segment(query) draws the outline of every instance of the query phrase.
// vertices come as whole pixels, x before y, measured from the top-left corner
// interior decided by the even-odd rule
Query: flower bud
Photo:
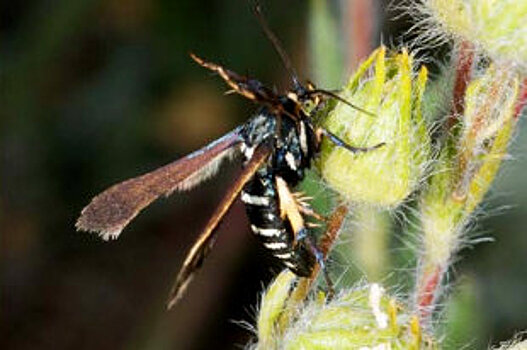
[[[274,347],[275,339],[275,335],[282,333],[283,323],[280,319],[287,308],[287,303],[293,286],[296,281],[296,276],[289,270],[283,270],[275,279],[263,296],[260,305],[257,321],[258,338],[259,340],[258,348],[262,349]]]
[[[419,10],[429,16],[440,25],[440,30],[448,33],[453,36],[470,42],[483,50],[497,62],[516,65],[527,69],[527,36],[525,32],[525,23],[527,23],[527,2],[514,0],[423,0],[424,8]]]
[[[472,81],[466,91],[464,103],[465,107],[464,113],[459,119],[459,132],[451,136],[451,140],[444,146],[429,186],[423,197],[421,208],[425,249],[427,253],[425,266],[446,266],[453,252],[457,248],[460,235],[471,214],[488,191],[503,159],[506,155],[508,145],[513,133],[516,122],[515,104],[517,100],[519,85],[518,78],[515,74],[490,66],[480,78]]]
[[[427,77],[427,70],[423,66],[416,77],[412,73],[412,59],[406,51],[386,58],[386,48],[380,47],[360,66],[357,73],[352,77],[342,93],[343,98],[371,113],[365,113],[339,102],[322,124],[327,129],[353,147],[369,147],[384,143],[382,147],[364,152],[353,153],[328,141],[323,143],[319,165],[322,175],[326,182],[348,200],[385,207],[394,207],[406,198],[417,186],[425,168],[429,151],[429,140],[425,123],[422,116],[421,103]]]
[[[299,311],[298,316],[285,326],[282,333],[274,335],[275,343],[271,346],[267,345],[266,349],[384,349],[435,349],[436,345],[427,335],[423,335],[417,318],[405,312],[400,304],[384,292],[383,288],[378,284],[371,284],[358,288],[345,291],[334,299],[326,303],[320,300],[307,301],[307,305]],[[263,348],[259,342],[257,348]],[[259,322],[258,327],[262,326]]]
[[[495,350],[523,350],[527,349],[527,340],[522,341],[518,339],[522,336],[518,336],[517,339],[514,339],[508,342],[504,343],[498,348],[492,348]]]

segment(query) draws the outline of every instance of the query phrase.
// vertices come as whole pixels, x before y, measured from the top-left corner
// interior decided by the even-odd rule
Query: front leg
[[[330,141],[336,145],[336,146],[344,148],[349,151],[353,153],[369,152],[385,145],[387,143],[383,142],[370,147],[358,147],[352,146],[348,144],[343,140],[336,135],[326,129],[319,127],[315,133],[318,145],[320,145],[323,136],[327,137]]]

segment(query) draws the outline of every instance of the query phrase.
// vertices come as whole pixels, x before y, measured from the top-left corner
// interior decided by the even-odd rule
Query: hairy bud
[[[346,99],[372,113],[371,115],[351,108],[343,103],[338,103],[323,123],[326,128],[334,133],[352,146],[368,147],[383,143],[385,145],[373,150],[354,154],[347,150],[327,142],[323,143],[320,163],[321,173],[326,182],[348,200],[363,203],[386,207],[394,207],[406,198],[416,187],[426,166],[429,150],[429,140],[425,123],[422,116],[421,101],[427,78],[427,71],[424,66],[415,76],[412,70],[412,58],[406,51],[386,57],[386,49],[382,47],[374,52],[360,67],[355,75],[351,78],[342,95]]]

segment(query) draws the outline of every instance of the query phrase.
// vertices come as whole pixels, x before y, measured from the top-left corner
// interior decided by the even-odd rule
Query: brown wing
[[[100,234],[103,239],[117,238],[126,225],[143,209],[159,197],[163,195],[168,196],[175,190],[188,190],[216,173],[222,161],[236,152],[241,141],[239,136],[240,126],[221,138],[201,149],[192,153],[181,159],[150,172],[115,185],[93,198],[89,205],[84,208],[76,224],[77,230],[96,232]]]
[[[201,266],[203,261],[210,251],[215,241],[215,229],[218,225],[244,186],[253,176],[256,171],[265,163],[271,152],[270,148],[265,145],[260,145],[256,150],[253,156],[240,175],[234,183],[230,187],[208,222],[203,231],[188,253],[185,259],[182,267],[177,277],[169,298],[168,309],[174,306],[184,293],[196,270]]]

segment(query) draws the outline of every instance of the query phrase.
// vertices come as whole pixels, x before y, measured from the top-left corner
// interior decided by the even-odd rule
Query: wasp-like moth
[[[324,137],[352,152],[366,151],[380,146],[361,148],[349,146],[328,130],[313,125],[312,114],[325,98],[335,98],[347,103],[332,92],[317,89],[311,84],[301,85],[285,53],[257,10],[258,17],[266,34],[292,76],[293,88],[283,94],[278,94],[258,81],[238,74],[214,63],[208,62],[193,54],[191,56],[198,64],[218,74],[233,91],[257,103],[261,107],[250,120],[217,140],[183,158],[150,172],[114,185],[95,197],[83,210],[76,224],[78,230],[97,232],[106,240],[117,238],[121,232],[136,215],[160,196],[167,196],[176,191],[188,190],[215,174],[224,160],[241,154],[243,170],[233,182],[188,253],[177,277],[168,302],[169,309],[180,299],[194,274],[208,254],[214,244],[216,228],[239,194],[245,206],[252,232],[259,238],[265,248],[295,274],[304,277],[310,276],[316,263],[323,264],[322,258],[307,228],[305,217],[312,216],[322,219],[291,189],[304,178],[305,170],[310,167]],[[352,108],[361,109],[350,104]]]

